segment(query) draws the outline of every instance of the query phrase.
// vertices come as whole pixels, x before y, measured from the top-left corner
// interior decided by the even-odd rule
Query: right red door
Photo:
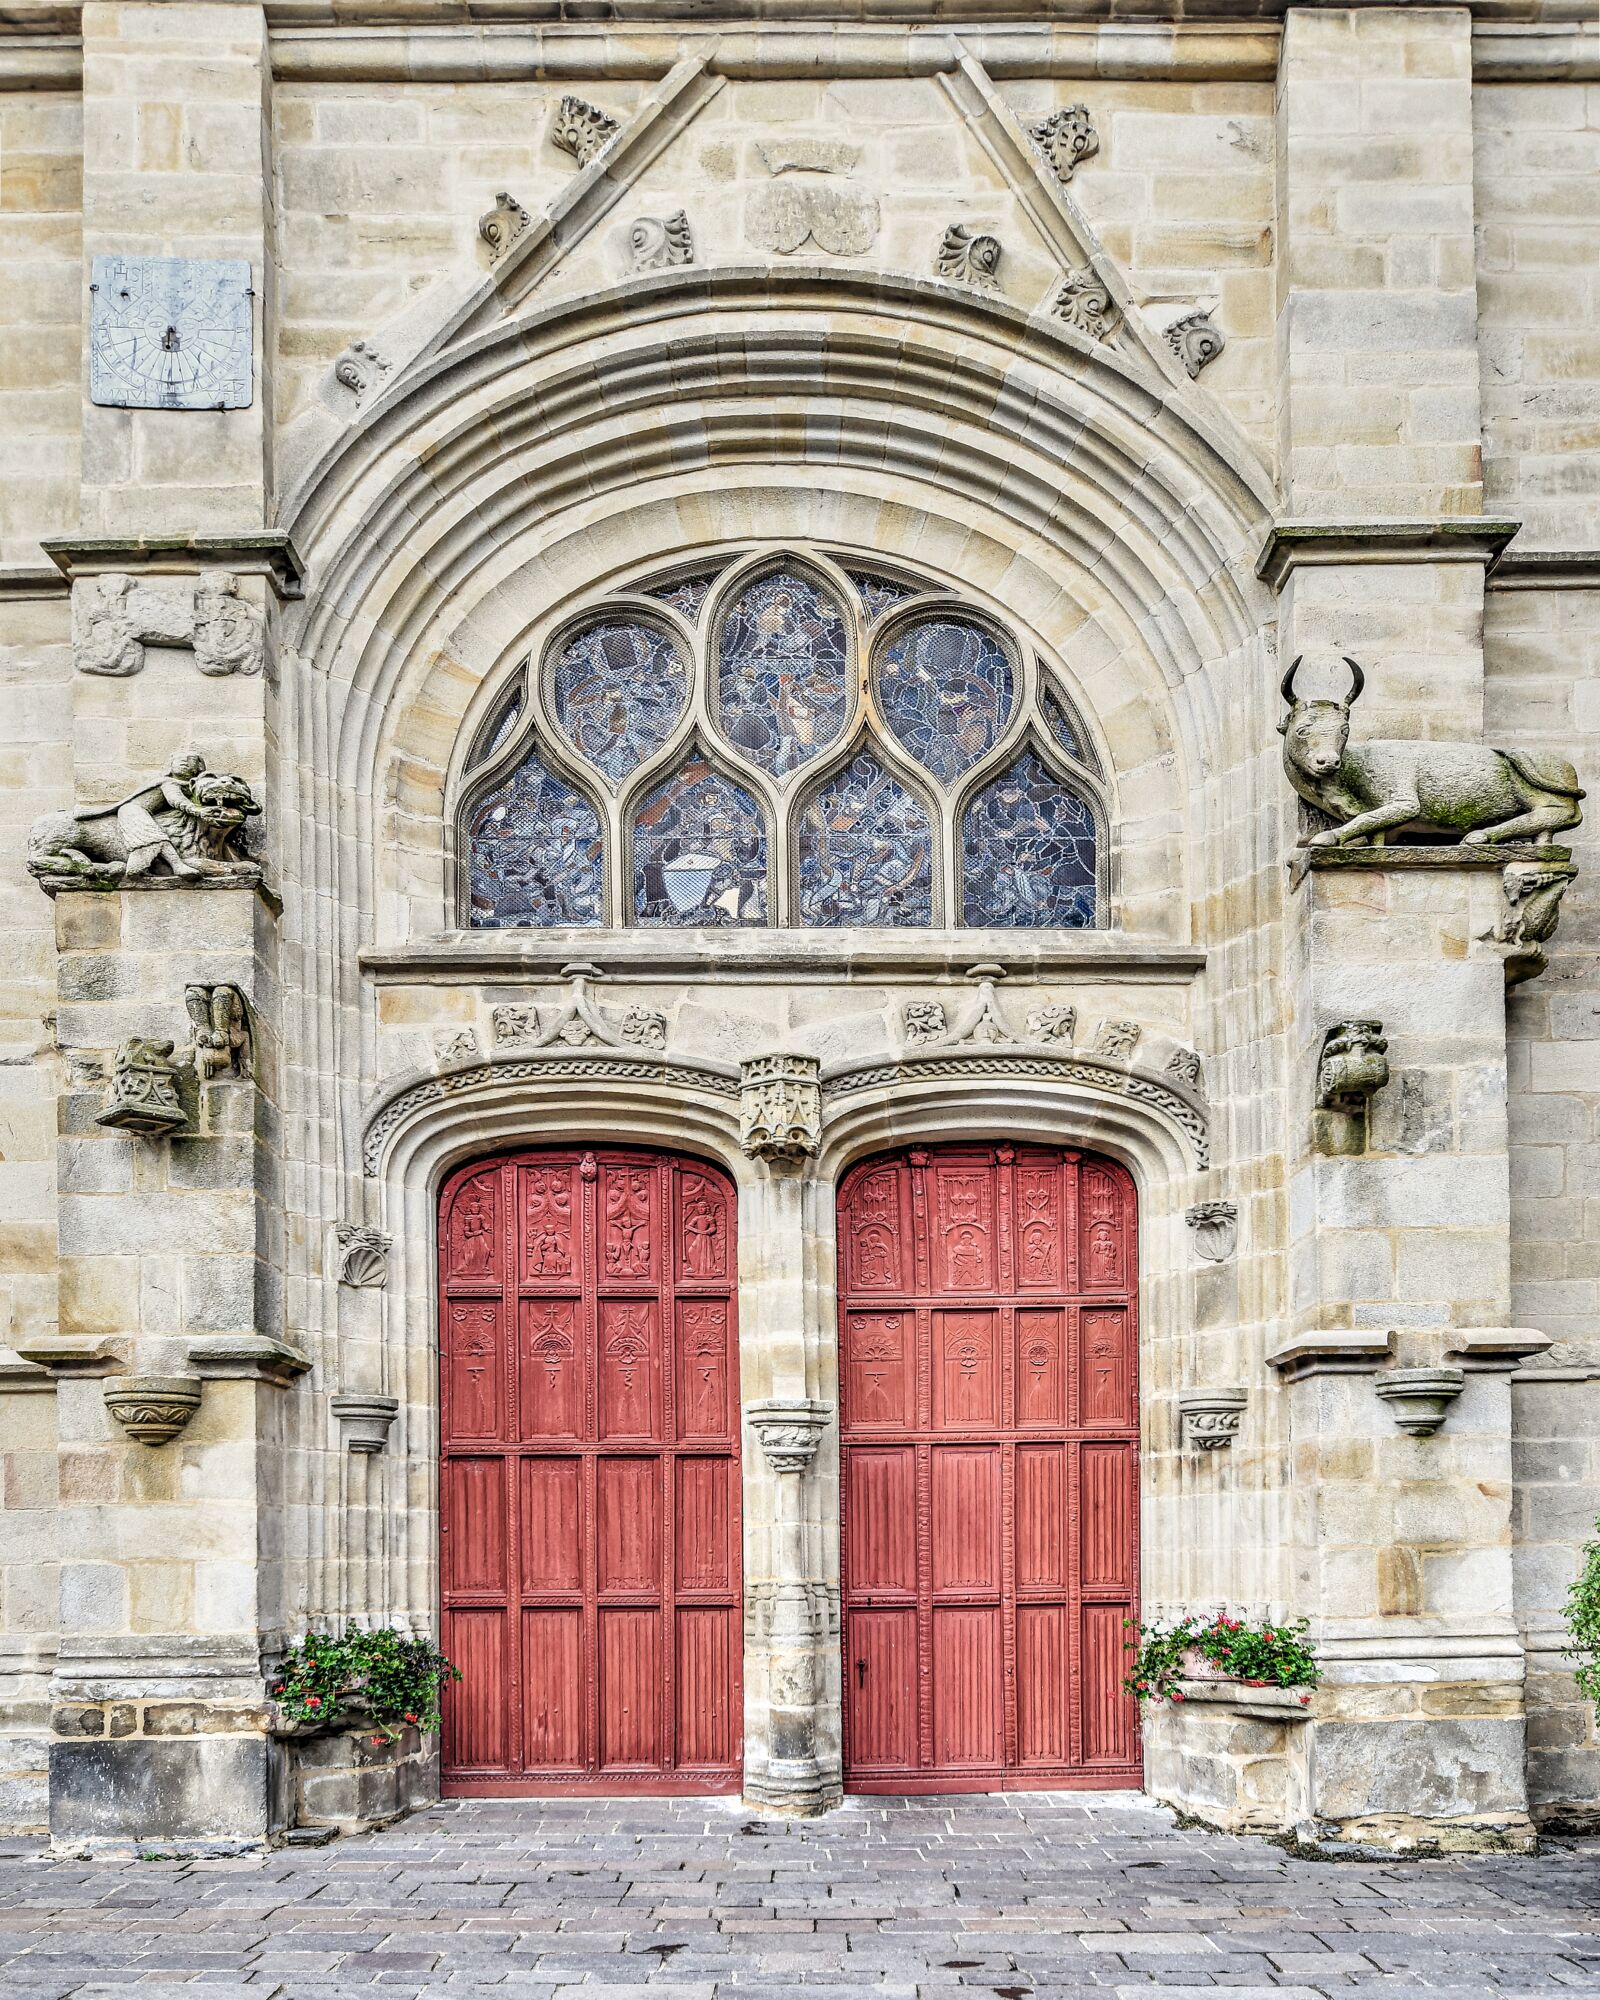
[[[1135,1706],[1122,1691],[1127,1620],[1137,1617],[1136,1202],[1131,1180],[1118,1164],[1060,1149],[967,1143],[870,1161],[852,1170],[839,1189],[845,1783],[856,1792],[930,1792],[1137,1784],[1140,1770]]]

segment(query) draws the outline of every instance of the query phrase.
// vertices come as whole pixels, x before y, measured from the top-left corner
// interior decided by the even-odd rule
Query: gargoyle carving
[[[247,1004],[237,986],[192,984],[185,988],[185,1003],[193,1028],[194,1069],[203,1082],[222,1075],[237,1078],[250,1076],[252,1059],[251,1036]]]
[[[1386,1054],[1388,1043],[1382,1032],[1382,1023],[1374,1020],[1348,1020],[1327,1029],[1319,1061],[1317,1083],[1317,1108],[1350,1114],[1362,1112],[1373,1094],[1388,1085],[1390,1074]]]
[[[111,1101],[95,1122],[108,1127],[156,1136],[169,1135],[189,1126],[189,1114],[179,1095],[181,1066],[174,1058],[174,1041],[131,1036],[118,1047],[114,1061]]]
[[[1555,833],[1581,824],[1581,790],[1572,763],[1551,753],[1505,750],[1470,743],[1395,739],[1349,743],[1350,713],[1365,684],[1361,666],[1347,657],[1353,680],[1345,701],[1297,699],[1293,685],[1302,660],[1296,658],[1283,678],[1281,691],[1290,711],[1280,722],[1285,772],[1298,794],[1338,824],[1311,837],[1311,847],[1375,843],[1392,830],[1409,826],[1460,836],[1465,845],[1523,839],[1549,846]]]
[[[1556,931],[1561,899],[1578,870],[1571,863],[1512,862],[1502,872],[1504,907],[1500,919],[1484,940],[1505,947],[1503,954],[1506,985],[1512,986],[1537,976],[1547,968],[1548,956],[1543,948]]]

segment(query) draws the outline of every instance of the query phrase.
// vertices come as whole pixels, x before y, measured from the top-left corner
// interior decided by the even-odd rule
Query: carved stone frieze
[[[358,402],[389,372],[390,363],[372,344],[363,339],[357,339],[344,349],[334,363],[334,375],[337,382],[352,392]]]
[[[27,868],[50,894],[65,888],[106,890],[135,884],[148,875],[168,875],[246,885],[260,881],[260,867],[242,852],[242,838],[247,819],[261,810],[249,785],[238,777],[211,772],[202,756],[191,753],[175,758],[166,773],[114,805],[77,812],[57,811],[42,815],[29,831]]]
[[[1544,947],[1556,931],[1562,897],[1578,871],[1571,863],[1514,862],[1507,865],[1501,877],[1505,908],[1493,929],[1483,939],[1502,947],[1506,986],[1510,987],[1540,975],[1550,963]]]
[[[341,1224],[335,1230],[338,1255],[337,1272],[338,1282],[353,1289],[381,1289],[386,1282],[391,1241],[389,1234],[372,1226]]]
[[[196,1074],[203,1082],[222,1076],[247,1079],[252,1072],[253,1055],[249,1011],[245,997],[236,986],[224,984],[191,984],[185,988],[185,1002],[192,1026],[193,1063]]]
[[[1168,324],[1165,329],[1165,337],[1169,346],[1191,379],[1197,378],[1204,368],[1221,354],[1226,344],[1223,332],[1212,321],[1208,311],[1197,310],[1182,315]]]
[[[795,1163],[818,1153],[821,1137],[820,1064],[814,1057],[778,1054],[754,1058],[741,1063],[740,1144],[746,1155],[776,1163]]]
[[[442,1031],[435,1035],[433,1045],[435,1062],[441,1069],[477,1062],[480,1054],[476,1031],[469,1027],[451,1031]]]
[[[1240,1387],[1209,1391],[1189,1391],[1179,1394],[1178,1401],[1184,1443],[1189,1447],[1208,1452],[1230,1447],[1240,1430],[1248,1401],[1248,1391]]]
[[[1030,1038],[1038,1042],[1070,1044],[1075,1033],[1077,1016],[1076,1008],[1069,1004],[1051,1004],[1031,1011],[1027,1017],[1027,1031]]]
[[[498,261],[530,224],[529,212],[506,191],[496,194],[495,205],[480,217],[477,227],[478,237],[488,246],[491,263]]]
[[[1139,1024],[1124,1020],[1112,1020],[1101,1023],[1094,1044],[1094,1053],[1110,1060],[1121,1062],[1131,1062],[1141,1036]]]
[[[569,1003],[546,1017],[532,1003],[510,1003],[492,1009],[491,1021],[496,1047],[524,1046],[534,1049],[558,1046],[576,1048],[593,1045],[628,1050],[665,1050],[666,1022],[658,1011],[635,1005],[619,1011],[598,1006],[589,988],[604,975],[593,965],[578,963],[562,967],[562,976],[572,981]]]
[[[1085,269],[1066,273],[1048,308],[1053,316],[1092,339],[1105,340],[1114,332],[1119,316],[1108,288],[1092,271]]]
[[[1310,848],[1365,844],[1395,829],[1413,825],[1458,834],[1467,845],[1530,839],[1548,850],[1552,865],[1570,860],[1568,849],[1551,846],[1553,834],[1581,824],[1583,792],[1572,762],[1553,753],[1502,749],[1466,743],[1395,739],[1350,745],[1350,714],[1365,685],[1364,671],[1354,659],[1344,656],[1352,678],[1344,700],[1297,698],[1294,685],[1302,660],[1296,656],[1280,685],[1289,712],[1279,721],[1285,773],[1299,795],[1336,824],[1309,839]]]
[[[1166,1073],[1196,1093],[1204,1093],[1204,1068],[1202,1058],[1195,1050],[1181,1046],[1173,1052],[1165,1066]]]
[[[1098,139],[1087,106],[1081,102],[1063,107],[1043,118],[1028,124],[1027,131],[1030,139],[1048,163],[1056,179],[1065,185],[1079,165],[1098,151]]]
[[[191,651],[199,671],[214,677],[262,672],[266,629],[261,609],[240,595],[237,575],[210,569],[175,587],[136,581],[127,574],[103,573],[77,579],[72,588],[73,660],[78,671],[102,677],[126,677],[143,671],[148,645]]]
[[[157,1447],[172,1440],[186,1427],[202,1402],[203,1380],[193,1375],[173,1376],[124,1376],[108,1381],[103,1391],[105,1406],[117,1423],[137,1442]]]
[[[902,1015],[906,1042],[913,1047],[927,1046],[944,1040],[948,1033],[948,1022],[945,1008],[941,1003],[933,1001],[915,1001],[904,1004]]]
[[[1388,1045],[1379,1020],[1347,1020],[1327,1029],[1318,1063],[1316,1108],[1348,1114],[1362,1113],[1371,1097],[1388,1084],[1390,1075],[1386,1054]]]
[[[552,144],[585,166],[596,158],[621,129],[619,120],[595,105],[569,93],[560,99],[551,127]]]
[[[110,1104],[97,1117],[97,1124],[152,1136],[170,1135],[190,1127],[190,1113],[179,1092],[183,1079],[181,1064],[174,1060],[174,1041],[131,1036],[118,1047],[113,1066]]]
[[[640,272],[693,264],[694,246],[691,227],[685,211],[680,209],[668,216],[639,216],[630,227],[627,238],[632,269]]]
[[[946,228],[937,250],[935,264],[937,275],[948,282],[965,284],[981,290],[999,292],[998,270],[1002,255],[1002,245],[994,235],[969,229],[964,223],[954,222]]]
[[[1237,1243],[1238,1209],[1234,1203],[1224,1200],[1212,1200],[1190,1206],[1186,1212],[1186,1220],[1193,1233],[1196,1252],[1205,1260],[1217,1263],[1224,1262],[1233,1255]]]
[[[859,256],[872,247],[879,231],[881,215],[878,199],[867,191],[843,185],[807,181],[785,182],[756,188],[749,197],[745,213],[746,234],[753,245],[788,257],[810,242],[828,254],[844,257]]]
[[[832,1404],[806,1399],[768,1399],[747,1404],[744,1417],[759,1438],[770,1467],[780,1475],[802,1474],[812,1462],[832,1414]]]

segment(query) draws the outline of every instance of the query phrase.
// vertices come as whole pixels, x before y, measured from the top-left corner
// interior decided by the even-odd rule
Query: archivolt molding
[[[829,1066],[821,1076],[825,1125],[834,1106],[868,1092],[893,1093],[910,1084],[973,1083],[989,1079],[1012,1081],[1035,1080],[1077,1088],[1099,1098],[1129,1100],[1166,1118],[1186,1139],[1196,1170],[1211,1165],[1209,1116],[1202,1100],[1173,1081],[1086,1054],[1065,1054],[1043,1047],[973,1048],[940,1048],[924,1054],[908,1053],[897,1060]]]
[[[733,1129],[740,1086],[738,1069],[734,1066],[631,1058],[598,1051],[581,1055],[559,1054],[496,1058],[401,1084],[380,1100],[367,1117],[362,1139],[362,1165],[367,1176],[378,1176],[395,1136],[445,1101],[464,1096],[494,1095],[508,1088],[549,1084],[585,1084],[593,1086],[639,1086],[658,1095],[662,1090],[701,1094],[730,1101],[729,1124]],[[585,1130],[594,1131],[604,1122],[597,1105],[583,1104]]]

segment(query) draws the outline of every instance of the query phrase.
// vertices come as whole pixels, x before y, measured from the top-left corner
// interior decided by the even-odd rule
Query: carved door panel
[[[449,1795],[738,1791],[742,1761],[740,1526],[733,1188],[721,1173],[693,1160],[599,1148],[531,1152],[462,1170],[444,1188],[440,1210],[442,1464],[440,1517],[444,1649],[464,1673],[445,1701],[442,1784]]]
[[[869,1162],[847,1176],[839,1194],[843,1596],[846,1786],[858,1792],[917,1792],[1129,1785],[1141,1775],[1135,1711],[1122,1689],[1126,1618],[1137,1617],[1136,1209],[1132,1183],[1116,1164],[1050,1148],[961,1145]]]

